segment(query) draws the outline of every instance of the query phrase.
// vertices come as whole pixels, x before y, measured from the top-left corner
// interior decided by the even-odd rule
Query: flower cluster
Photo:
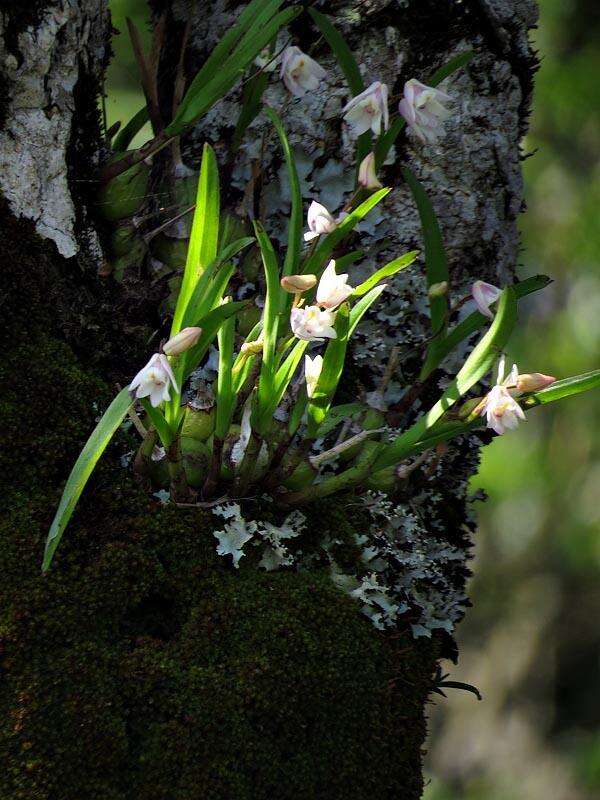
[[[309,341],[323,342],[325,338],[335,339],[337,335],[334,327],[336,315],[335,310],[353,294],[354,288],[347,283],[348,277],[346,273],[338,275],[335,269],[335,261],[331,260],[322,275],[318,285],[316,296],[316,304],[303,307],[301,299],[291,310],[290,323],[292,331],[297,338]],[[316,276],[291,276],[291,280],[307,277],[316,282]],[[282,279],[282,286],[286,288],[288,279]],[[300,292],[296,292],[296,297],[299,298]]]
[[[433,144],[443,135],[443,124],[452,114],[444,104],[453,101],[449,95],[435,88],[427,86],[416,79],[409,79],[404,86],[403,96],[398,105],[399,114],[404,118],[409,128],[418,139],[424,143]],[[374,81],[364,90],[350,100],[342,109],[344,119],[354,136],[358,137],[370,130],[378,136],[390,127],[389,108],[389,87],[380,81]],[[300,97],[318,90],[327,77],[327,72],[313,59],[294,45],[285,49],[282,55],[280,75],[285,85],[293,96]],[[363,185],[363,179],[358,181]]]

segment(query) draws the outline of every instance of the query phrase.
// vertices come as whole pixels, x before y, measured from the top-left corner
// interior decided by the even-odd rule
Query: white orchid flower
[[[348,274],[343,274],[337,275],[335,269],[335,261],[331,260],[321,277],[317,291],[316,300],[317,304],[330,311],[335,309],[349,297],[353,292],[355,288],[347,284]]]
[[[304,235],[304,240],[309,241],[323,234],[331,233],[337,226],[338,222],[327,209],[326,207],[315,201],[312,201],[309,207],[307,215],[307,222],[309,230]]]
[[[326,71],[313,59],[295,46],[290,46],[285,49],[282,55],[281,71],[280,75],[289,91],[296,97],[302,97],[308,92],[315,91],[327,75]]]
[[[405,82],[404,95],[399,105],[399,112],[403,116],[412,132],[424,143],[434,144],[444,133],[443,124],[452,114],[442,103],[451,102],[452,98],[447,94],[437,89],[425,85],[414,79]]]
[[[167,357],[163,354],[155,353],[150,360],[136,375],[129,386],[130,391],[135,391],[135,395],[138,399],[149,397],[152,406],[157,407],[161,402],[170,400],[169,388],[172,385],[176,392],[179,392],[175,378]]]
[[[502,292],[500,288],[480,280],[477,280],[472,284],[471,293],[479,312],[490,319],[495,318],[492,312],[489,307],[498,300]]]
[[[526,419],[525,413],[511,393],[510,389],[517,390],[519,376],[517,366],[514,365],[509,375],[504,378],[505,364],[505,359],[503,355],[499,361],[497,384],[492,388],[479,408],[479,412],[481,416],[485,415],[487,420],[487,426],[500,435],[509,430],[517,428],[520,422]]]
[[[290,323],[292,331],[297,338],[307,341],[322,341],[326,338],[335,339],[337,335],[333,327],[335,320],[335,313],[328,311],[323,311],[317,306],[309,306],[305,308],[292,307],[290,318]]]
[[[318,355],[311,359],[307,354],[305,357],[305,378],[308,398],[312,398],[314,394],[323,366],[323,357]]]
[[[376,81],[365,90],[350,101],[342,110],[345,119],[355,136],[359,136],[370,129],[377,135],[381,134],[382,126],[386,131],[389,126],[388,93],[388,88],[386,84]]]

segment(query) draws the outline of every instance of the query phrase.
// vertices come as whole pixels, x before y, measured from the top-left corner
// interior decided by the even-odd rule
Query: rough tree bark
[[[0,249],[4,272],[1,429],[5,516],[1,524],[0,721],[1,796],[61,800],[144,798],[313,798],[420,797],[425,708],[437,657],[453,654],[451,633],[466,604],[464,585],[472,524],[467,508],[466,481],[477,466],[480,438],[462,441],[412,474],[394,506],[394,524],[427,568],[418,574],[407,555],[406,588],[416,610],[394,634],[378,632],[321,572],[263,574],[252,567],[234,575],[215,558],[211,516],[157,507],[120,467],[119,456],[132,442],[123,439],[106,459],[76,517],[49,577],[38,576],[43,542],[67,470],[115,381],[124,381],[144,356],[145,334],[158,325],[155,308],[169,290],[156,279],[156,253],[120,284],[107,277],[102,244],[106,233],[94,213],[95,171],[103,155],[96,99],[108,57],[109,17],[103,0],[41,0],[26,7],[0,3],[0,189],[3,195]],[[453,298],[462,298],[474,277],[501,283],[513,279],[519,251],[517,216],[523,205],[519,142],[526,127],[534,67],[527,34],[536,21],[536,0],[342,0],[315,4],[334,16],[364,68],[366,83],[380,78],[396,96],[407,77],[423,77],[462,50],[475,49],[475,60],[447,82],[457,112],[438,148],[423,147],[403,137],[383,177],[396,190],[361,235],[371,253],[394,256],[420,244],[418,218],[399,171],[407,163],[424,183],[436,207],[449,255]],[[275,79],[264,97],[283,114],[301,169],[304,195],[336,209],[350,186],[352,149],[339,120],[347,90],[330,54],[303,16],[289,34],[329,69],[327,91],[291,105]],[[353,353],[357,381],[367,390],[376,386],[392,346],[399,346],[399,363],[388,392],[403,427],[418,408],[402,408],[401,396],[416,376],[427,330],[426,291],[420,270],[395,281],[384,313],[373,314]],[[279,153],[262,117],[253,124],[228,175],[226,202],[239,214],[259,205],[276,238],[282,233],[287,200]],[[163,111],[170,109],[174,71],[188,21],[186,72],[189,76],[236,15],[236,2],[153,2],[155,15],[167,14],[160,70]],[[240,94],[234,90],[183,142],[184,163],[193,170],[201,142],[214,143],[225,169]],[[330,502],[309,513],[309,520],[346,541],[368,523],[366,512]],[[164,185],[167,160],[155,160],[154,186]],[[438,383],[456,368],[457,359],[436,375]]]

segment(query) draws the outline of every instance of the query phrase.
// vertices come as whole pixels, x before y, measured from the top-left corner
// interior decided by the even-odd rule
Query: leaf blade
[[[50,566],[52,559],[81,494],[89,478],[99,459],[110,441],[122,423],[123,419],[134,403],[127,387],[115,397],[97,424],[76,461],[67,480],[58,508],[50,528],[46,542],[42,567],[42,571],[46,572]]]

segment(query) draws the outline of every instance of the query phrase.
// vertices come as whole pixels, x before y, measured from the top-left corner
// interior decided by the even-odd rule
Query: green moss
[[[119,465],[118,456],[129,444],[119,440],[111,447],[86,490],[49,573],[41,577],[40,566],[44,541],[65,477],[96,416],[95,401],[102,407],[110,394],[102,382],[82,369],[68,346],[54,338],[52,309],[47,298],[61,289],[61,275],[47,251],[44,260],[14,264],[14,287],[3,312],[13,323],[3,345],[0,406],[0,484],[5,500],[0,529],[0,797],[20,800],[248,800],[400,798],[414,800],[421,794],[420,748],[425,734],[423,709],[435,661],[435,645],[381,635],[333,585],[325,571],[266,573],[256,570],[257,553],[243,558],[238,572],[216,555],[213,529],[220,526],[209,512],[162,506],[148,496]],[[349,544],[364,523],[356,508],[325,503],[309,511],[309,529],[330,532]],[[268,509],[256,509],[266,519]]]

